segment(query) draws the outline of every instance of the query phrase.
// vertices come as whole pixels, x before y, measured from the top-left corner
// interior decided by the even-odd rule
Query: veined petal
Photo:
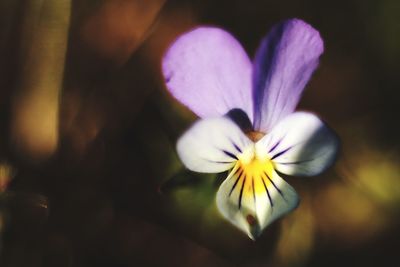
[[[246,53],[236,39],[228,33],[221,29],[210,27],[201,27],[184,34],[175,41],[163,58],[162,69],[166,84],[168,89],[174,97],[189,108],[200,117],[207,117],[222,116],[232,109],[237,108],[244,110],[252,121],[253,111],[251,85],[251,73],[252,65]]]
[[[316,175],[324,171],[333,163],[337,153],[339,144],[339,140],[335,133],[329,128],[317,117],[311,113],[303,112],[296,112],[288,116],[275,126],[271,132],[256,143],[256,153],[261,158],[268,158],[273,162],[275,169],[282,173],[289,175],[310,176]]]
[[[260,235],[265,228],[275,220],[297,207],[299,200],[298,196],[294,189],[281,178],[274,170],[271,162],[259,162],[256,160],[249,165],[236,164],[225,181],[221,185],[218,191],[216,199],[217,206],[224,217],[254,240]]]
[[[293,19],[285,21],[274,26],[270,32],[262,41],[256,55],[254,63],[253,80],[254,118],[254,129],[264,132],[270,132],[275,124],[283,118],[294,111],[298,103],[304,88],[318,64],[319,57],[323,51],[323,42],[318,32],[308,24],[298,19]]]
[[[192,171],[208,173],[216,173],[225,171],[231,168],[238,159],[238,155],[250,148],[253,149],[254,143],[248,139],[237,125],[227,117],[218,117],[216,118],[211,118],[198,120],[195,124],[180,137],[177,144],[177,151],[180,158],[184,165]]]

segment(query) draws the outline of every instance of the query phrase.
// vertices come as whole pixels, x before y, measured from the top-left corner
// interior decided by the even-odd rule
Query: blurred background
[[[8,267],[53,266],[66,267],[115,266],[283,266],[397,266],[400,241],[400,165],[398,104],[400,87],[400,2],[395,0],[280,1],[252,0],[0,0],[0,266]],[[297,210],[268,227],[260,239],[254,242],[222,219],[215,207],[214,197],[224,175],[202,175],[186,171],[178,159],[174,149],[177,138],[197,117],[167,94],[160,71],[161,56],[177,36],[197,25],[216,25],[232,32],[252,57],[260,40],[277,21],[293,17],[301,18],[319,30],[325,42],[325,51],[319,68],[308,85],[298,108],[318,113],[338,134],[343,142],[336,166],[317,178],[288,178],[303,199]]]

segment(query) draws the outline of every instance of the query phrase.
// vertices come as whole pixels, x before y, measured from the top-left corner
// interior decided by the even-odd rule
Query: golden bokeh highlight
[[[9,184],[15,175],[16,171],[9,163],[3,162],[1,163],[0,164],[0,194],[6,191],[9,185]]]
[[[19,84],[12,105],[13,112],[11,130],[12,140],[18,152],[23,156],[40,160],[45,159],[52,155],[58,147],[58,133],[60,100],[64,77],[64,68],[67,49],[71,10],[71,0],[61,0],[57,1],[45,0],[40,1],[30,0],[24,8],[27,15],[23,20],[23,25],[21,33],[21,48],[19,56],[20,63],[19,72]]]
[[[315,244],[315,237],[316,233],[315,220],[311,202],[312,196],[306,194],[302,194],[301,204],[299,206],[293,213],[288,215],[284,220],[282,220],[279,238],[275,250],[275,258],[276,266],[303,266],[307,261],[313,252]]]

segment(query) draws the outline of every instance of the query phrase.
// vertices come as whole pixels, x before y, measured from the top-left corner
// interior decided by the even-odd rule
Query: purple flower
[[[259,236],[264,228],[278,218],[292,210],[298,205],[299,199],[294,189],[282,179],[281,174],[300,176],[309,176],[318,175],[329,167],[335,159],[339,142],[335,134],[316,115],[306,112],[294,112],[304,88],[318,64],[319,57],[323,51],[323,42],[318,32],[308,24],[298,19],[291,19],[275,25],[269,34],[263,39],[252,64],[239,42],[228,33],[220,29],[211,27],[199,27],[179,37],[168,50],[163,60],[162,68],[167,87],[174,97],[202,118],[198,121],[178,140],[177,149],[180,158],[185,166],[192,171],[207,173],[217,173],[229,170],[229,174],[218,190],[216,198],[217,207],[223,216],[253,239]],[[250,121],[245,128],[243,117]],[[243,112],[248,116],[234,116]]]

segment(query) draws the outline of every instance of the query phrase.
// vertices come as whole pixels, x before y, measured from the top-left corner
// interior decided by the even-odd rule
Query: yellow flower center
[[[257,194],[261,193],[265,193],[265,186],[267,186],[271,183],[269,179],[272,179],[273,170],[274,170],[272,162],[268,159],[261,160],[254,158],[249,162],[243,162],[239,160],[237,164],[239,169],[243,170],[243,175],[249,178],[245,185],[248,187],[248,191],[252,192],[254,186],[254,193]]]
[[[233,179],[232,187],[230,193],[232,195],[236,195],[239,200],[239,207],[241,207],[242,201],[248,198],[256,199],[258,194],[267,194],[270,199],[269,186],[274,186],[273,182],[274,166],[270,158],[261,155],[257,155],[254,145],[248,147],[238,156],[238,160],[229,174],[228,179]]]

